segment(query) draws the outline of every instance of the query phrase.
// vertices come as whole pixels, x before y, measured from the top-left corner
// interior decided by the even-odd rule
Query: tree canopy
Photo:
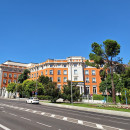
[[[25,69],[23,73],[18,77],[18,82],[23,83],[23,81],[29,78],[30,71],[27,69]]]
[[[112,90],[113,103],[115,104],[116,102],[115,90],[114,81],[113,72],[116,67],[120,65],[121,67],[122,63],[122,58],[116,58],[116,57],[120,52],[120,46],[117,42],[117,41],[109,39],[108,39],[104,41],[103,40],[103,45],[101,45],[97,43],[96,42],[92,43],[91,48],[92,46],[92,52],[94,53],[90,53],[89,56],[90,60],[92,60],[91,63],[88,59],[86,62],[86,63],[88,66],[92,66],[98,68],[103,68],[100,66],[104,65],[103,69],[106,71],[106,69],[110,69],[111,78]]]

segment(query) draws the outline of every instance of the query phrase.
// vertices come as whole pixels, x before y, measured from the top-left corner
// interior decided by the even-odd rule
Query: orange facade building
[[[57,59],[59,60],[53,59],[49,59],[46,61],[42,63],[36,64],[31,63],[27,64],[9,61],[6,62],[0,65],[0,89],[5,88],[7,87],[9,83],[13,82],[17,82],[18,77],[24,70],[25,69],[29,69],[30,71],[30,80],[37,80],[40,75],[48,76],[53,82],[57,82],[57,87],[60,89],[62,89],[64,85],[68,84],[67,83],[67,80],[69,80],[73,82],[77,82],[77,85],[80,89],[80,94],[84,93],[85,95],[92,94],[101,94],[99,91],[99,85],[101,81],[99,73],[100,69],[95,68],[90,66],[86,66],[85,63],[86,59],[84,57],[78,56],[73,56],[65,59]]]

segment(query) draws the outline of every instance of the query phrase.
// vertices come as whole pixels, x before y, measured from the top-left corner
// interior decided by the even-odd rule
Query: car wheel
[[[32,105],[32,100],[31,103]]]
[[[26,103],[27,105],[27,100]]]

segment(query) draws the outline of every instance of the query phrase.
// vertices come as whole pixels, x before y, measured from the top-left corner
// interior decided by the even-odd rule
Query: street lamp
[[[73,105],[73,98],[72,85],[72,58],[70,59],[71,61],[71,102]]]

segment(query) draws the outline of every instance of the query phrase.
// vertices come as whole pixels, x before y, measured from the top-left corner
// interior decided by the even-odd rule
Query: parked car
[[[25,101],[27,102],[25,103],[37,104],[39,104],[39,99],[36,97],[31,97]]]

